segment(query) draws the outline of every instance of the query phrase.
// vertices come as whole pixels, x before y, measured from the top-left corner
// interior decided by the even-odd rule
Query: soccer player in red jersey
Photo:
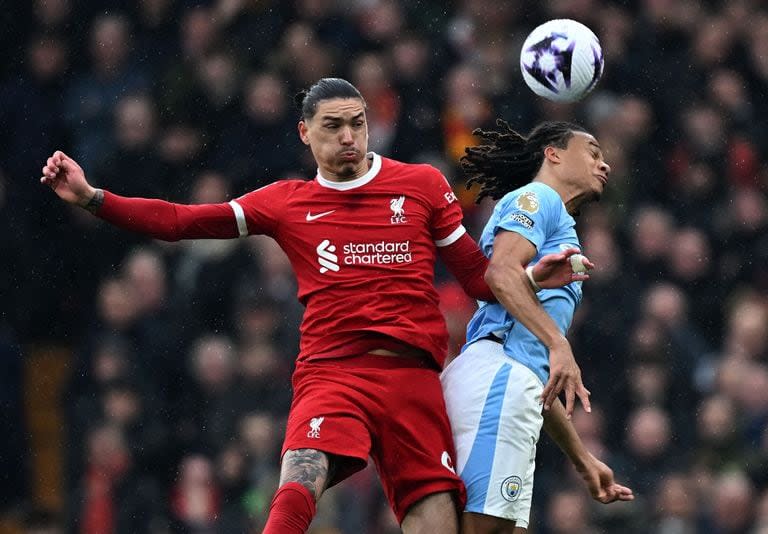
[[[276,182],[224,204],[182,205],[154,199],[126,198],[90,186],[77,162],[58,150],[46,162],[41,180],[66,201],[81,206],[116,226],[166,240],[243,237],[254,233],[272,236],[287,254],[298,279],[298,297],[306,308],[301,326],[301,348],[292,380],[294,392],[283,448],[280,483],[271,506],[265,533],[305,532],[315,513],[315,504],[325,489],[365,467],[368,457],[373,458],[390,503],[405,532],[458,532],[457,508],[464,507],[464,487],[453,466],[454,449],[438,374],[445,360],[447,333],[433,284],[435,260],[438,254],[472,298],[494,300],[483,278],[488,261],[462,226],[462,212],[452,189],[440,172],[428,165],[405,164],[367,151],[368,134],[364,100],[356,88],[344,80],[326,77],[299,96],[302,116],[297,128],[302,141],[310,147],[319,169],[313,181],[287,180]],[[544,394],[555,396],[565,389],[567,406],[571,408],[577,395],[586,406],[589,398],[572,353],[553,351],[551,377]],[[556,287],[587,276],[573,274],[565,252],[540,261],[532,275],[540,287]]]

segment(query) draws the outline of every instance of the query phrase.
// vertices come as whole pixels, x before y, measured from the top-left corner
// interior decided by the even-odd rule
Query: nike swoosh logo
[[[320,218],[333,213],[337,210],[330,210],[330,211],[319,213],[314,215],[312,214],[308,210],[306,217],[306,221],[313,221]]]

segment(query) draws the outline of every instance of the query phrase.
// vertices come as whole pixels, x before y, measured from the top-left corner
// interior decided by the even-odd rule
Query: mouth
[[[608,182],[607,176],[603,175],[596,175],[596,177],[600,180],[604,187],[605,186],[606,186]]]

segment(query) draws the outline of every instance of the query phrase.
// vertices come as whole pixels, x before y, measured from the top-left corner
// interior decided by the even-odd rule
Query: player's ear
[[[547,146],[544,150],[544,157],[548,160],[553,163],[560,163],[560,158],[558,150],[552,146]]]
[[[298,131],[301,141],[306,145],[310,145],[308,134],[308,128],[306,123],[304,120],[300,120],[298,124]]]

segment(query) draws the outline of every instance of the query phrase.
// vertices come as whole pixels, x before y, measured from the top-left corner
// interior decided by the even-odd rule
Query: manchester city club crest
[[[519,497],[522,490],[522,481],[520,477],[516,476],[509,476],[501,483],[501,494],[504,499],[510,502],[516,501]]]

